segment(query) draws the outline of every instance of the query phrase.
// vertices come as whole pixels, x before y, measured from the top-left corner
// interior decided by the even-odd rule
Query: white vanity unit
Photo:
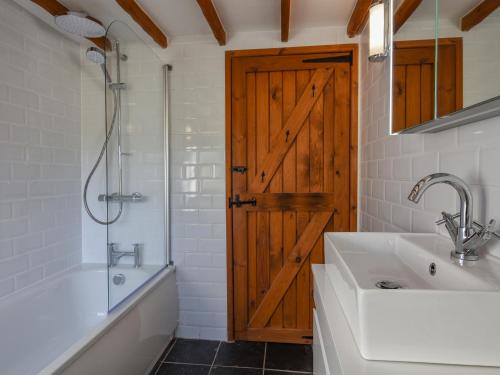
[[[500,313],[500,266],[494,259],[484,259],[468,267],[460,266],[450,261],[451,242],[442,236],[429,234],[351,233],[326,233],[325,238],[325,265],[313,265],[315,309],[314,318],[314,373],[336,375],[382,375],[431,374],[435,375],[486,374],[500,374],[498,362],[499,344],[496,318]],[[381,286],[403,288],[395,290],[380,289],[375,284],[386,281]]]

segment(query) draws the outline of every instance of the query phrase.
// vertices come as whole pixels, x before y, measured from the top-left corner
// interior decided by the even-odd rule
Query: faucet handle
[[[481,232],[482,232],[482,235],[481,236],[485,239],[491,239],[494,235],[496,238],[500,238],[500,235],[495,232],[494,229],[496,225],[496,221],[495,219],[491,219]]]
[[[486,230],[492,232],[494,229],[496,225],[496,221],[495,219],[491,219],[487,225],[486,226]]]
[[[456,213],[452,215],[447,213],[447,212],[442,211],[444,212],[441,213],[443,217],[435,222],[435,224],[440,225],[445,223],[450,220],[453,220],[459,217],[460,215],[460,213]]]
[[[108,246],[108,249],[113,250],[115,250],[116,246],[117,248],[118,243],[113,242],[109,242],[107,246]]]
[[[455,241],[457,237],[458,233],[458,228],[456,224],[454,219],[454,215],[449,214],[445,212],[441,212],[443,217],[442,221],[445,225],[445,229],[446,228],[451,238]]]
[[[474,254],[494,237],[498,239],[500,238],[500,235],[494,231],[496,224],[496,219],[492,219],[485,225],[476,222],[474,223],[478,229],[478,231],[475,231],[464,243],[467,256],[468,254]]]

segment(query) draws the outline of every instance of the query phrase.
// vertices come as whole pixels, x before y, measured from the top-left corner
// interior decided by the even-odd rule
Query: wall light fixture
[[[370,6],[369,11],[369,61],[374,62],[384,61],[388,54],[388,22],[387,11],[385,1],[377,1]]]

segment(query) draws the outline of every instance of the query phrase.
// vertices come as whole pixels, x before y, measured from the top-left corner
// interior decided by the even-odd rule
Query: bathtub
[[[172,337],[177,324],[178,311],[174,267],[169,267],[161,271],[152,279],[108,313],[107,269],[100,266],[83,266],[57,277],[21,291],[0,301],[0,375],[61,374],[75,375],[92,374],[125,374],[136,375],[148,373]],[[135,288],[137,280],[145,280],[159,270],[146,266],[139,269],[127,268],[112,268],[109,275],[120,274],[125,275],[125,282],[120,285],[112,285],[111,299],[125,296]]]

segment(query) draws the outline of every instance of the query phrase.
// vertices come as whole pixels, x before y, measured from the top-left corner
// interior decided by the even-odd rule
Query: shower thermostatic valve
[[[112,202],[136,202],[145,200],[145,198],[141,193],[135,192],[129,195],[121,195],[118,193],[112,193],[111,195],[101,194],[98,195],[98,201],[105,202],[109,201]]]

